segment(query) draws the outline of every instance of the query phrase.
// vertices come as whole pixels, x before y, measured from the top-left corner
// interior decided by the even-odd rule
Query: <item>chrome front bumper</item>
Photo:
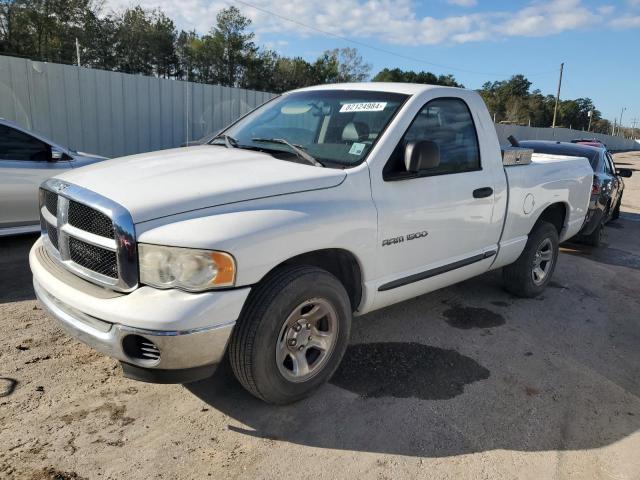
[[[149,330],[112,323],[91,316],[65,304],[46,291],[34,277],[34,289],[38,299],[47,312],[70,335],[98,351],[121,361],[125,375],[140,380],[161,383],[184,383],[201,379],[211,375],[224,355],[227,343],[236,321],[209,327],[178,331]],[[160,355],[158,359],[136,358],[123,345],[123,340],[132,334],[154,343]]]

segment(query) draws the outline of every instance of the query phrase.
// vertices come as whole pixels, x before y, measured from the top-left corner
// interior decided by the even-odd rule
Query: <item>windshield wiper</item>
[[[225,144],[226,148],[236,148],[240,145],[239,144],[238,140],[231,136],[226,134],[220,134],[216,136],[209,142],[213,142],[215,140],[219,139],[223,139]]]
[[[278,138],[252,138],[251,141],[258,143],[273,143],[282,144],[287,146],[300,158],[306,161],[312,165],[320,167],[324,167],[325,166],[311,155],[304,151],[302,146],[300,145],[293,144],[288,141],[284,139]]]

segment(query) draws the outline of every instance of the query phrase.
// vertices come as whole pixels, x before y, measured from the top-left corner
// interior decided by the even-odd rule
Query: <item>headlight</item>
[[[235,279],[235,260],[230,254],[223,252],[146,244],[138,244],[140,279],[141,283],[160,288],[177,288],[194,292],[202,291],[216,288],[233,286]]]

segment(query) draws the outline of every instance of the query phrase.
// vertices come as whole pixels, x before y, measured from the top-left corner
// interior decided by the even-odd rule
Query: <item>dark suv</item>
[[[620,208],[624,187],[624,183],[621,177],[630,178],[633,172],[629,169],[616,169],[612,156],[603,145],[598,147],[581,144],[550,141],[520,141],[519,146],[526,148],[531,148],[537,153],[584,157],[588,159],[594,171],[594,177],[588,214],[580,234],[581,239],[587,243],[597,246],[601,243],[603,228],[606,223],[619,217]]]

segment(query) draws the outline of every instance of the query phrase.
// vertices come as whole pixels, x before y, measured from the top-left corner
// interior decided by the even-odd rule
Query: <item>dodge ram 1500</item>
[[[119,158],[65,173],[45,182],[40,191],[41,236],[29,253],[36,294],[46,309],[72,336],[121,362],[125,376],[145,381],[184,383],[209,377],[226,354],[240,383],[252,394],[270,403],[283,404],[302,398],[331,378],[348,344],[352,315],[361,315],[501,267],[507,291],[527,298],[539,294],[551,279],[558,257],[558,244],[579,232],[586,213],[594,173],[586,159],[542,155],[515,148],[501,150],[491,118],[480,96],[475,91],[426,85],[382,83],[358,83],[304,88],[278,96],[241,118],[206,144]]]

